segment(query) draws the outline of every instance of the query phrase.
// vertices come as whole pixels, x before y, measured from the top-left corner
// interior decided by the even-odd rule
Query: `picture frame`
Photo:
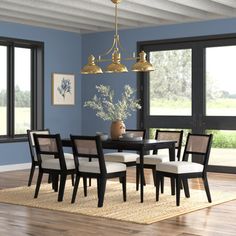
[[[74,74],[56,73],[52,73],[52,104],[55,105],[75,105],[75,76]]]

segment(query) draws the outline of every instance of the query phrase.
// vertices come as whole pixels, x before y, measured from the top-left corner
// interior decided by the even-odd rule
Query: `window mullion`
[[[36,129],[35,123],[36,125],[37,111],[37,105],[36,103],[37,93],[36,80],[35,82],[34,78],[37,78],[36,71],[36,51],[35,49],[31,49],[31,109],[34,109],[32,110],[31,111],[31,129]]]
[[[14,137],[14,49],[13,45],[9,45],[8,47],[7,60],[8,60],[7,67],[7,72],[8,70],[7,77],[7,122],[8,120],[7,127],[7,135],[12,138]]]

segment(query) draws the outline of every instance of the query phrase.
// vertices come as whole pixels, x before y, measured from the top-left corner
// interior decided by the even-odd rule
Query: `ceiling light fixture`
[[[91,54],[88,58],[88,64],[87,64],[82,68],[81,73],[84,74],[98,74],[103,73],[103,71],[96,63],[104,62],[108,62],[111,61],[112,63],[107,66],[105,70],[106,73],[117,73],[128,72],[128,71],[127,67],[123,64],[121,64],[121,51],[125,51],[121,44],[118,33],[118,22],[117,17],[118,9],[118,5],[123,0],[111,0],[115,5],[115,32],[113,42],[111,48],[106,51],[103,55],[99,55],[97,59],[92,55]],[[146,53],[142,50],[136,58],[135,53],[130,57],[122,59],[127,61],[132,60],[139,60],[133,65],[131,70],[135,72],[144,72],[153,71],[154,69],[151,63],[146,60]],[[112,57],[113,58],[106,58],[106,56],[110,55],[111,53]]]

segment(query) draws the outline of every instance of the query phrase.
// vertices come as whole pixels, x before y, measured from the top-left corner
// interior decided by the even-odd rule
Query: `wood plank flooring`
[[[23,235],[40,236],[75,236],[100,235],[109,236],[132,235],[139,236],[143,235],[184,236],[190,236],[209,235],[220,236],[224,235],[229,236],[236,235],[236,201],[229,202],[169,219],[149,225],[143,225],[112,220],[95,217],[91,217],[68,213],[57,212],[48,210],[32,208],[7,204],[0,204],[0,236],[19,236]],[[0,189],[27,185],[29,170],[26,171],[20,171],[0,173]],[[232,189],[236,191],[236,175],[209,173],[209,180],[210,188],[217,190],[228,191]],[[135,172],[133,168],[129,168],[128,175],[128,182],[135,182]],[[191,184],[191,188],[202,188],[201,181],[194,180]],[[147,182],[152,183],[152,179],[151,172],[147,171],[145,174]],[[34,183],[37,175],[35,174]]]

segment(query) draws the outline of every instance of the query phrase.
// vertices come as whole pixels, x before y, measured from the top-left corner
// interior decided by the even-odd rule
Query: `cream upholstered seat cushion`
[[[73,154],[69,153],[64,153],[65,160],[66,159],[70,159],[74,160],[74,158]],[[88,162],[89,160],[89,158],[85,157],[81,158],[79,158],[80,163],[82,161]]]
[[[41,157],[42,162],[43,161],[49,159],[54,159],[54,155],[50,155],[42,154]]]
[[[74,157],[73,154],[69,153],[64,153],[64,155],[65,159],[72,160],[74,161]],[[42,161],[43,160],[49,159],[47,158],[53,159],[55,158],[54,155],[50,155],[42,154],[41,157]],[[89,160],[89,158],[79,158],[80,163],[81,161],[84,162],[82,161],[88,162]]]
[[[202,164],[190,162],[182,161],[176,161],[174,162],[166,162],[160,163],[156,165],[156,170],[159,171],[165,172],[178,174],[187,173],[191,173],[202,172],[204,167]]]
[[[116,152],[112,153],[108,153],[104,154],[105,161],[112,162],[120,162],[125,163],[132,162],[136,162],[136,161],[139,156],[139,155],[135,153],[121,152]]]
[[[54,159],[54,155],[52,155],[42,154],[41,157],[42,160],[45,160],[49,158],[50,159]],[[73,154],[69,153],[64,153],[64,155],[65,159],[69,159],[74,160]]]
[[[169,160],[169,155],[161,154],[159,155],[145,155],[143,161],[144,164],[151,165],[155,165],[162,162],[168,162]],[[140,157],[137,158],[137,163],[140,164]]]
[[[58,158],[51,158],[43,159],[42,157],[42,168],[46,169],[50,169],[59,170],[61,169],[60,165],[59,160]],[[68,170],[75,169],[75,165],[74,160],[70,159],[65,159],[66,165],[66,166]]]
[[[94,161],[90,162],[84,162],[80,163],[79,167],[79,171],[81,172],[96,173],[100,173],[100,170],[98,161]],[[126,165],[122,163],[106,162],[106,165],[107,173],[111,173],[118,172],[126,171]]]
[[[72,153],[64,153],[65,160],[66,159],[74,159],[74,157]]]

